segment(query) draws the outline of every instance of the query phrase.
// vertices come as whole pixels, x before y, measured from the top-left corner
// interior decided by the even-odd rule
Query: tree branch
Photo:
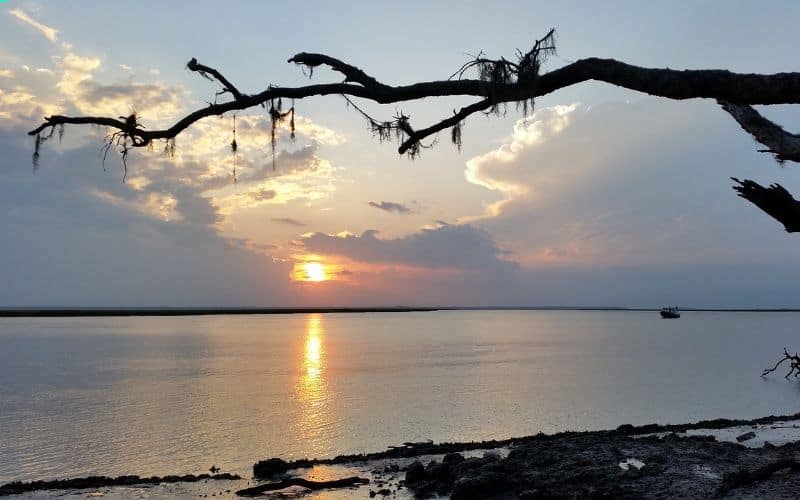
[[[287,62],[305,66],[311,69],[321,65],[327,65],[333,70],[342,73],[345,77],[345,82],[354,82],[359,83],[366,87],[373,87],[378,88],[387,86],[380,83],[374,78],[366,74],[363,70],[332,57],[323,54],[302,52],[287,60]]]
[[[800,136],[788,132],[778,125],[766,118],[749,105],[735,104],[724,101],[718,101],[722,108],[732,116],[744,130],[753,136],[755,140],[769,148],[766,152],[774,154],[779,161],[788,161],[800,162]]]
[[[194,72],[198,72],[207,79],[211,80],[212,78],[208,76],[210,74],[222,84],[224,91],[230,92],[234,97],[234,99],[240,99],[242,95],[239,90],[224,77],[220,72],[215,69],[198,63],[196,58],[192,58],[187,64],[188,69]]]
[[[357,67],[323,54],[299,53],[288,60],[311,68],[326,65],[345,76],[344,83],[321,84],[298,87],[270,87],[258,94],[244,94],[217,70],[199,63],[194,58],[187,63],[188,68],[220,83],[234,99],[224,103],[215,103],[190,113],[168,128],[157,130],[143,130],[135,120],[122,121],[106,117],[71,117],[59,115],[50,116],[28,135],[38,135],[47,129],[66,124],[95,124],[117,129],[125,137],[131,139],[132,147],[143,147],[158,139],[173,139],[191,125],[203,118],[254,107],[279,98],[303,99],[307,97],[337,94],[371,100],[379,104],[395,103],[439,96],[476,96],[484,99],[462,109],[453,116],[431,126],[414,131],[410,126],[399,148],[399,152],[412,152],[412,146],[427,137],[449,127],[457,127],[469,114],[509,102],[524,102],[588,80],[595,80],[670,99],[711,98],[734,104],[761,104],[800,103],[800,73],[781,73],[770,75],[733,73],[725,70],[682,70],[644,68],[609,59],[590,58],[581,60],[545,74],[538,75],[539,64],[548,53],[554,51],[554,44],[540,41],[530,51],[519,56],[520,64],[503,64],[504,59],[493,61],[485,58],[480,61],[482,79],[474,80],[467,79],[433,81],[397,86],[383,84]],[[778,154],[783,154],[780,144],[768,146]],[[502,78],[490,70],[504,69]],[[543,40],[552,40],[555,34],[552,30]],[[783,155],[792,160],[793,154]]]
[[[421,140],[444,129],[456,126],[471,114],[492,107],[494,104],[491,99],[485,99],[463,108],[462,108],[450,118],[441,121],[427,128],[416,131],[410,131],[406,140],[402,142],[398,149],[398,154],[403,154],[415,145]]]
[[[733,186],[740,197],[744,198],[754,204],[773,218],[782,223],[787,232],[800,232],[800,202],[794,199],[790,193],[779,184],[774,184],[768,187],[764,187],[754,181],[745,179],[744,181],[731,177],[738,185]]]

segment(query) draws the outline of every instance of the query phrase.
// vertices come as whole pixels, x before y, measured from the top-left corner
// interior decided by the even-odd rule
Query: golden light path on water
[[[300,372],[300,377],[296,387],[295,398],[299,405],[299,418],[296,423],[296,435],[308,443],[312,452],[317,454],[322,453],[330,447],[331,431],[333,420],[331,413],[331,397],[326,378],[326,371],[327,353],[324,338],[323,320],[321,314],[312,314],[307,318]]]

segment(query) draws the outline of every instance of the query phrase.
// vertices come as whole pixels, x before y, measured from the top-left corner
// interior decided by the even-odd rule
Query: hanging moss
[[[34,151],[32,157],[32,163],[34,171],[38,169],[39,165],[40,155],[40,150],[42,139],[41,133],[36,134]]]
[[[462,130],[463,122],[459,122],[451,128],[451,141],[457,148],[460,153],[463,142],[462,144]]]

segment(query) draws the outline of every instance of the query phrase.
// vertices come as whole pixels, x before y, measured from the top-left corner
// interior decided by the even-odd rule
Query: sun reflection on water
[[[326,451],[330,443],[330,429],[333,421],[330,409],[331,397],[328,389],[326,377],[326,368],[327,354],[324,339],[324,331],[321,314],[312,314],[307,319],[300,378],[296,387],[296,399],[299,404],[299,418],[296,423],[297,427],[298,437],[306,441],[310,447],[310,452],[321,453]]]

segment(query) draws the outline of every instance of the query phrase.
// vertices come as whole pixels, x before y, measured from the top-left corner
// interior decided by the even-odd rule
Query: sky
[[[538,99],[531,115],[510,107],[505,117],[475,115],[466,121],[460,152],[443,132],[440,142],[413,161],[398,155],[396,143],[377,141],[362,118],[338,95],[297,101],[297,138],[293,142],[286,127],[279,128],[274,164],[270,148],[269,121],[260,107],[236,114],[238,153],[231,154],[233,115],[204,119],[177,138],[174,156],[165,153],[163,144],[129,153],[125,178],[120,157],[113,149],[102,162],[103,129],[72,126],[43,145],[37,169],[32,166],[33,140],[25,134],[49,114],[126,116],[135,110],[147,128],[163,127],[215,99],[217,85],[184,68],[190,57],[220,70],[244,92],[257,92],[269,85],[308,85],[310,76],[286,60],[300,51],[322,52],[347,61],[390,85],[447,78],[475,53],[511,57],[554,26],[558,34],[558,54],[549,60],[545,72],[584,57],[609,57],[636,65],[677,68],[721,68],[742,72],[796,71],[798,2],[515,2],[347,2],[241,2],[237,3],[121,1],[106,9],[84,0],[54,2],[11,0],[0,5],[0,211],[0,307],[367,306],[589,306],[800,307],[800,241],[755,207],[735,195],[730,177],[747,178],[800,193],[800,172],[794,164],[780,166],[711,100],[669,101],[590,81]],[[373,115],[388,118],[402,110],[417,128],[433,124],[472,100],[444,97],[399,105],[361,104]],[[791,131],[800,129],[800,115],[788,105],[759,108]],[[320,68],[310,77],[313,82],[340,82],[340,75]]]

